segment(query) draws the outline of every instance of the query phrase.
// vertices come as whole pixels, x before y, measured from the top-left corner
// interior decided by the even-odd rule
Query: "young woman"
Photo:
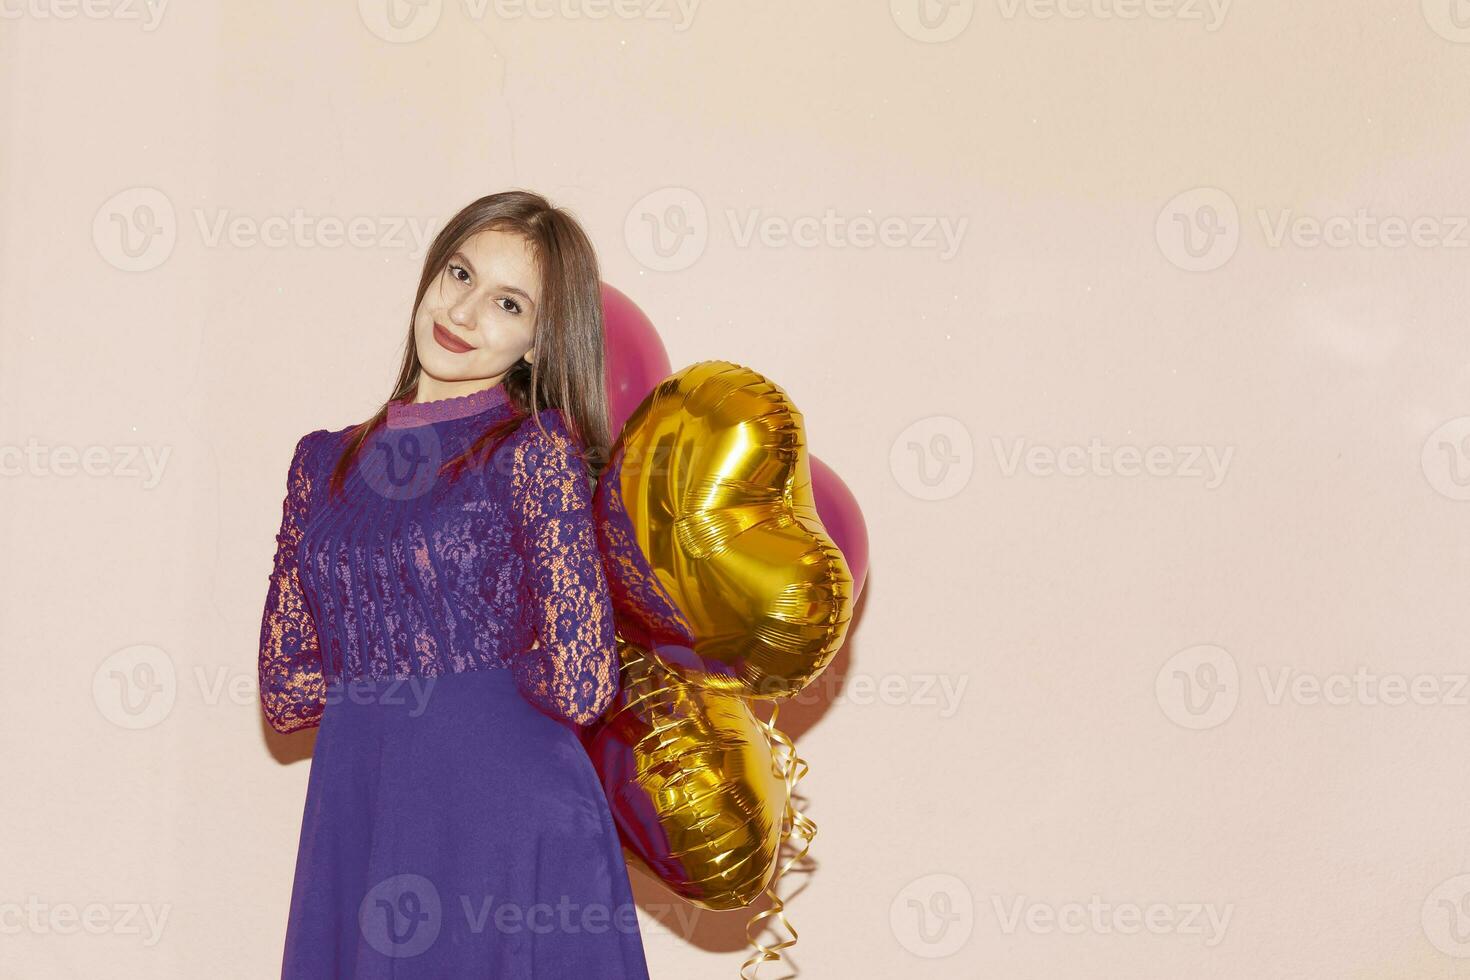
[[[275,731],[319,728],[309,779],[282,963],[284,978],[647,978],[647,967],[621,848],[605,796],[576,733],[606,710],[619,679],[611,605],[591,518],[589,478],[599,476],[609,444],[598,262],[587,237],[573,218],[533,193],[507,192],[476,200],[448,222],[426,256],[398,381],[390,400],[364,424],[305,434],[294,448],[261,630],[259,677],[263,711]]]

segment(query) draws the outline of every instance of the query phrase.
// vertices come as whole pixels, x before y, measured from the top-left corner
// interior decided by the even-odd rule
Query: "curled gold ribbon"
[[[787,800],[784,813],[781,840],[794,839],[799,835],[802,840],[800,849],[783,863],[768,883],[764,891],[770,900],[770,906],[752,916],[746,926],[747,938],[756,951],[741,964],[740,980],[755,980],[760,963],[782,960],[781,950],[794,946],[798,939],[798,934],[784,913],[785,905],[777,893],[778,883],[791,867],[806,856],[817,831],[817,824],[798,809],[794,803],[796,786],[809,770],[809,764],[798,755],[793,741],[774,725],[780,706],[780,701],[774,703],[769,721],[756,720],[777,748],[773,750],[773,773],[785,783]],[[762,944],[756,937],[758,923],[772,916],[791,937],[770,945]]]

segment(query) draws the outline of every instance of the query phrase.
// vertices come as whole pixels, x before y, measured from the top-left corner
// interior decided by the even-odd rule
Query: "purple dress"
[[[387,422],[365,441],[339,499],[328,498],[328,479],[350,429],[311,431],[295,446],[262,623],[259,676],[263,713],[278,732],[320,728],[310,769],[283,958],[282,978],[648,978],[648,972],[624,860],[607,801],[578,733],[606,709],[618,684],[613,615],[592,521],[590,486],[564,417],[554,408],[525,419],[483,464],[453,481],[437,469],[513,409],[499,385],[470,395],[417,404],[390,402]]]

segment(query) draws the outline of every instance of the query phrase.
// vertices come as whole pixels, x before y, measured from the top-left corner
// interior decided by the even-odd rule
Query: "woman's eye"
[[[501,307],[509,312],[518,314],[521,312],[521,308],[516,301],[506,296],[503,301],[510,305]]]
[[[464,282],[468,277],[468,273],[463,267],[452,263],[447,266],[451,275],[459,281]],[[462,272],[465,273],[465,278],[461,279],[458,274]]]

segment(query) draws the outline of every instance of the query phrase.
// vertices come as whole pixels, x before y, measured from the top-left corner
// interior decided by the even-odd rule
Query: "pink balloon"
[[[819,517],[827,532],[843,555],[852,574],[854,584],[853,601],[856,605],[865,580],[868,563],[868,537],[860,506],[845,483],[834,471],[814,455],[809,455],[813,493]]]
[[[638,406],[672,371],[668,355],[656,330],[646,315],[627,295],[603,281],[602,286],[605,344],[605,373],[609,410],[610,434],[615,441],[624,424]]]
[[[611,436],[616,439],[633,411],[672,371],[668,354],[650,319],[627,295],[604,281],[601,286],[605,341],[605,372]],[[868,563],[868,539],[861,509],[852,493],[838,475],[813,454],[809,456],[815,500],[819,518],[848,563],[854,582],[854,603],[861,594]]]

